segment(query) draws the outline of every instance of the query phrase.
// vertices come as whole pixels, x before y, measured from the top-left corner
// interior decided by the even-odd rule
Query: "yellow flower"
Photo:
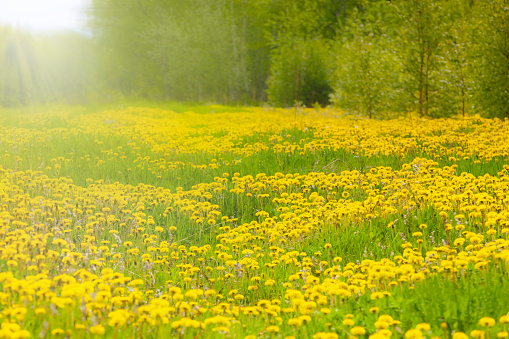
[[[10,338],[15,339],[24,339],[29,338],[31,337],[31,333],[27,330],[19,330],[21,331],[14,332],[11,336]]]
[[[320,312],[324,314],[328,314],[332,311],[328,308],[322,308],[321,307]]]
[[[51,333],[53,333],[51,334],[55,336],[64,334],[64,330],[60,328],[58,328],[53,330],[52,331]]]
[[[302,320],[298,318],[292,318],[290,319],[289,319],[287,323],[289,324],[287,325],[294,326],[298,327],[302,325]]]
[[[279,327],[275,325],[271,325],[273,326],[268,326],[266,329],[267,332],[270,333],[278,333],[279,331]]]
[[[484,317],[479,320],[479,325],[483,326],[484,327],[491,327],[495,325],[496,323],[496,322],[493,318],[489,317]]]
[[[342,323],[343,325],[348,326],[353,326],[355,323],[353,319],[346,318],[348,319],[344,319]]]
[[[377,329],[385,329],[389,327],[390,325],[390,324],[384,321],[379,321],[381,320],[377,321],[376,320],[375,324],[374,324]]]
[[[311,322],[311,317],[308,315],[303,315],[299,317],[299,320],[303,321],[302,322],[307,324],[307,323]]]
[[[43,307],[39,307],[35,309],[35,314],[37,315],[41,315],[46,314],[46,309]]]
[[[470,336],[477,339],[483,339],[485,334],[485,332],[480,330],[473,330],[470,332]]]
[[[416,326],[416,329],[423,331],[429,331],[431,328],[429,324],[425,323],[421,323]]]
[[[126,318],[125,318],[121,316],[113,316],[108,323],[109,326],[114,327],[120,327],[126,324]]]
[[[312,301],[304,301],[306,302],[302,302],[298,307],[300,313],[305,314],[309,314],[313,312],[314,311],[316,307],[316,303]]]
[[[18,266],[18,262],[14,260],[9,260],[8,259],[7,264],[10,268],[16,267]]]
[[[204,293],[206,297],[212,297],[216,295],[217,293],[214,289],[210,289],[206,291],[204,292],[206,293]]]
[[[143,283],[145,282],[141,279],[135,279],[131,281],[128,285],[133,286],[137,286],[145,284]]]
[[[423,337],[421,331],[417,329],[409,329],[405,334],[405,338],[408,339],[418,339]]]
[[[319,332],[313,335],[313,339],[338,339],[338,335],[337,334],[333,332],[327,333],[321,332]]]
[[[366,331],[363,327],[359,326],[354,326],[350,331],[351,334],[355,336],[365,335]]]
[[[103,335],[105,332],[105,328],[103,326],[99,325],[94,325],[96,326],[90,327],[90,333],[97,335]]]

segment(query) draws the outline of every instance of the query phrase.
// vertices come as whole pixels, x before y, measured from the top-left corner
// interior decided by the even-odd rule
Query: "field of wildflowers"
[[[349,116],[330,110],[280,110],[247,108],[232,112],[217,106],[217,113],[174,112],[155,108],[124,108],[84,114],[62,111],[4,116],[0,122],[0,338],[221,338],[455,338],[506,338],[509,319],[509,164],[509,122],[475,117],[427,120],[411,116],[378,121]]]

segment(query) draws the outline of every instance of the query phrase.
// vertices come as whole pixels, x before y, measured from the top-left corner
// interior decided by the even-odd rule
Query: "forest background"
[[[478,114],[490,117],[509,117],[509,0],[392,0],[109,0],[92,0],[87,10],[87,28],[83,33],[73,31],[38,33],[5,25],[0,26],[0,107],[15,107],[51,103],[82,104],[140,98],[157,101],[211,102],[225,104],[292,106],[332,105],[378,118],[389,112],[416,112],[423,116],[436,117]]]

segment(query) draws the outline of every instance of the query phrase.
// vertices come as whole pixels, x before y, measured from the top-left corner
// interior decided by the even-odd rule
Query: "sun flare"
[[[86,0],[52,0],[48,1],[30,0],[17,0],[15,1],[4,1],[0,2],[0,24],[8,24],[36,31],[48,31],[64,29],[78,30],[82,29],[83,21],[82,11],[88,1]]]

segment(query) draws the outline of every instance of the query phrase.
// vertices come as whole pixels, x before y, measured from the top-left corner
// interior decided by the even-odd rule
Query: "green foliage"
[[[474,24],[467,18],[461,18],[452,23],[448,30],[448,35],[447,39],[444,43],[443,53],[438,56],[437,89],[437,94],[440,99],[436,104],[443,115],[459,113],[463,116],[467,114],[475,112],[475,103],[472,97],[477,89],[476,81],[475,77],[478,66],[478,60],[475,56],[476,49],[472,37]]]
[[[479,103],[488,116],[494,116],[505,117],[509,116],[509,78],[508,74],[509,66],[509,0],[488,0],[483,3],[484,12],[482,11],[479,20],[480,23],[478,41],[482,56],[481,63],[482,72],[479,75],[480,90]]]
[[[374,19],[366,15],[362,16],[355,10],[351,15],[345,28],[343,38],[335,43],[336,66],[334,74],[334,92],[333,101],[335,105],[355,111],[361,111],[371,117],[385,111],[397,109],[396,103],[401,92],[398,86],[400,82],[401,74],[398,56],[394,50],[392,38],[385,32],[380,18]]]
[[[329,96],[332,91],[329,81],[330,74],[329,57],[329,46],[324,40],[305,40],[291,45],[284,45],[278,48],[272,55],[270,74],[268,81],[268,93],[269,101],[279,106],[290,106],[296,102],[301,102],[307,106],[312,106],[316,101],[322,105],[326,105],[329,100]]]
[[[388,6],[378,2],[362,2],[362,11],[351,11],[345,25],[335,43],[337,59],[333,74],[334,93],[333,102],[340,107],[363,112],[370,116],[389,110],[398,112],[417,111],[423,116],[435,117],[450,116],[457,114],[467,115],[479,113],[491,116],[506,116],[507,110],[509,79],[506,72],[509,67],[507,43],[509,17],[506,0],[494,0],[484,5],[457,0],[453,1],[394,1]]]
[[[143,1],[129,2],[118,0],[105,1],[93,0],[88,11],[88,25],[92,32],[94,39],[94,49],[97,55],[97,66],[96,71],[99,84],[105,98],[110,99],[120,96],[136,97],[141,96],[152,98],[163,96],[163,82],[160,70],[153,62],[147,53],[150,42],[143,34],[152,21],[156,19],[155,15],[160,11],[155,1]]]
[[[111,75],[107,84],[110,89],[119,89],[126,96],[142,96],[155,98],[194,101],[211,101],[228,102],[256,100],[264,98],[263,88],[268,68],[267,57],[268,49],[264,39],[261,18],[266,16],[263,8],[256,3],[250,4],[235,0],[209,1],[158,1],[144,0],[126,4],[119,0],[113,0],[105,4],[101,1],[93,2],[91,12],[91,25],[98,42],[98,47],[102,56],[101,62],[104,72]]]
[[[157,64],[162,75],[167,97],[173,97],[188,100],[196,99],[200,101],[219,98],[226,102],[236,100],[247,87],[246,49],[243,41],[244,37],[238,35],[237,22],[242,19],[235,16],[233,3],[217,2],[191,2],[180,8],[160,14],[160,19],[152,24],[145,32],[147,40],[151,43],[148,53],[152,60]]]
[[[269,102],[279,106],[289,106],[302,103],[308,106],[318,103],[325,106],[328,102],[332,89],[330,81],[332,71],[330,43],[339,30],[341,7],[338,3],[325,0],[316,1],[304,0],[297,1],[279,1],[272,11],[268,20],[266,33],[268,42],[273,48],[271,55],[270,74],[267,81]],[[346,14],[346,7],[341,10]],[[344,0],[343,5],[347,5]]]
[[[443,23],[443,11],[440,10],[441,2],[425,0],[398,1],[395,6],[401,22],[407,23],[401,27],[400,34],[400,51],[403,62],[404,69],[408,76],[404,84],[407,92],[410,96],[409,107],[411,109],[416,108],[422,116],[436,115],[436,109],[432,106],[433,97],[436,92],[436,84],[437,56],[444,30]]]

